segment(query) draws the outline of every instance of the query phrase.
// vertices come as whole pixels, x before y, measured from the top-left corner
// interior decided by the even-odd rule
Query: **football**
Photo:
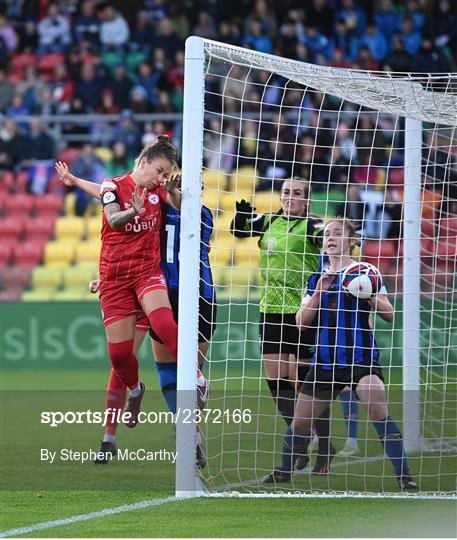
[[[355,262],[348,266],[344,272],[342,278],[342,286],[344,291],[358,299],[365,300],[375,296],[380,290],[382,283],[381,275],[378,269],[371,264],[364,262]]]

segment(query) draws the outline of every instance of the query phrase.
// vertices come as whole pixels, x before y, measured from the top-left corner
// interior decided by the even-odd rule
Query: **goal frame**
[[[180,266],[188,271],[180,271],[179,282],[178,358],[178,410],[194,409],[196,405],[196,360],[198,352],[198,321],[200,224],[203,153],[204,111],[205,44],[222,47],[235,55],[241,51],[250,53],[257,58],[263,58],[273,63],[283,59],[267,54],[191,36],[186,40],[185,54],[182,159],[182,193],[180,251]],[[422,121],[416,118],[405,116],[404,254],[403,275],[404,289],[403,312],[403,349],[404,353],[403,372],[403,421],[405,448],[406,453],[415,453],[421,449],[420,409],[420,267]],[[182,498],[196,497],[204,495],[215,496],[219,494],[206,492],[200,481],[195,466],[195,454],[188,449],[196,446],[196,426],[185,422],[182,415],[177,415],[176,422],[177,435],[176,496]],[[313,497],[359,497],[367,495],[358,493],[336,494],[303,494],[294,496]],[[421,494],[390,495],[385,493],[372,495],[376,497],[421,497]],[[303,65],[300,61],[286,60],[291,67]],[[274,493],[267,496],[289,496],[283,493]],[[354,74],[354,70],[342,70],[337,72]],[[436,498],[450,498],[438,494]],[[369,74],[376,80],[377,74]]]

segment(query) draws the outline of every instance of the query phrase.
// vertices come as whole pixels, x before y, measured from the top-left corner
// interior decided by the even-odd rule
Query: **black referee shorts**
[[[200,297],[199,302],[199,320],[198,322],[199,342],[209,342],[213,336],[216,326],[217,305],[209,300]],[[179,290],[169,290],[168,293],[174,319],[177,324],[178,322],[178,304]],[[163,343],[155,333],[152,328],[149,328],[149,334],[151,338],[160,343]]]
[[[313,357],[316,334],[315,328],[308,327],[300,331],[296,325],[295,318],[295,314],[270,314],[260,313],[259,334],[262,354],[294,354],[300,360],[308,359]]]
[[[377,364],[370,366],[366,365],[355,365],[344,368],[335,368],[327,370],[319,366],[312,366],[307,375],[301,387],[300,392],[307,395],[312,396],[325,401],[333,401],[347,385],[354,390],[361,379],[368,375],[377,375],[384,383],[384,379],[381,367]]]

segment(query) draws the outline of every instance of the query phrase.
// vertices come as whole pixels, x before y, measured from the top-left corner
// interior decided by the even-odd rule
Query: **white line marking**
[[[109,508],[99,511],[76,515],[65,518],[43,522],[28,526],[2,531],[0,531],[0,537],[9,537],[32,533],[34,531],[62,526],[97,518],[105,517],[117,514],[146,508],[160,505],[179,500],[175,495],[160,499],[147,499],[135,503],[123,505],[117,507]]]

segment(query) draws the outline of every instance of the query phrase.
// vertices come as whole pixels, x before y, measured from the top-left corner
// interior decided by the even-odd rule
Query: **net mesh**
[[[300,233],[288,230],[280,248],[267,236],[236,239],[231,230],[236,201],[249,200],[258,215],[274,214],[281,208],[280,191],[284,179],[296,176],[311,180],[310,213],[318,219],[340,215],[353,218],[362,240],[361,259],[378,266],[395,312],[392,325],[375,316],[373,323],[385,380],[389,412],[401,427],[405,399],[419,402],[421,449],[409,457],[411,472],[419,484],[418,496],[455,495],[457,368],[456,258],[457,252],[457,145],[456,138],[457,112],[456,75],[377,74],[309,65],[206,41],[202,204],[210,209],[215,219],[209,258],[217,291],[217,322],[205,369],[212,388],[207,421],[200,426],[208,462],[201,479],[210,492],[337,494],[385,495],[399,493],[395,474],[361,403],[358,409],[357,452],[335,455],[329,474],[315,476],[309,468],[294,475],[290,483],[266,486],[261,479],[279,463],[286,425],[267,388],[259,340],[259,301],[263,310],[281,312],[281,306],[293,304],[285,296],[306,291],[309,257],[313,257],[323,269],[327,263],[325,256],[307,252],[309,244],[302,242],[301,251],[294,253]],[[402,344],[404,179],[405,175],[405,116],[422,121],[420,272],[420,396],[416,397],[402,391],[405,351]],[[287,287],[276,289],[277,301],[264,291],[274,289],[272,269],[281,248],[286,254],[285,267],[294,254],[303,262],[292,281],[287,278]],[[330,435],[337,452],[345,449],[351,426],[338,399],[331,409]],[[298,365],[289,345],[290,336],[279,327],[273,333],[281,335],[281,377],[295,386]],[[355,416],[350,402],[349,416]],[[311,469],[316,459],[311,453]]]

